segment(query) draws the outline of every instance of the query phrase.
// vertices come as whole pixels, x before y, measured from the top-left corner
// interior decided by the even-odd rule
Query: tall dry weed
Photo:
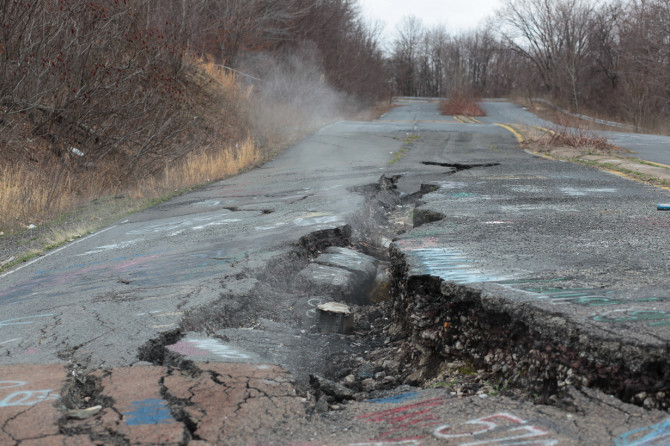
[[[479,101],[471,95],[459,93],[455,93],[450,99],[441,102],[439,107],[442,114],[443,115],[479,116],[478,117],[486,116],[486,114],[482,108],[478,104]]]
[[[599,136],[589,129],[564,126],[555,126],[551,131],[546,133],[538,142],[547,147],[556,147],[563,146],[577,148],[589,148],[598,151],[606,152],[620,150],[620,148],[609,143],[605,137]]]
[[[0,168],[0,230],[13,230],[31,224],[39,224],[47,218],[70,209],[75,199],[72,177],[66,170],[57,168],[38,170],[19,165]]]
[[[259,153],[251,137],[231,147],[222,147],[218,150],[212,150],[202,153],[189,155],[184,161],[177,164],[166,166],[162,177],[158,179],[157,188],[167,189],[171,188],[178,189],[219,179],[239,173],[259,161]]]

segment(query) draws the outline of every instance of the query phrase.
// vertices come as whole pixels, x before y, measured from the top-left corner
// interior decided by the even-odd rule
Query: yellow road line
[[[643,160],[641,158],[637,158],[643,162],[640,164],[649,164],[658,167],[670,169],[670,165],[668,165],[660,163]]]
[[[556,131],[552,130],[542,127],[534,126],[532,126],[536,129],[540,131],[552,134],[556,133],[554,132]]]
[[[510,126],[503,124],[495,123],[495,125],[503,128],[509,131],[514,134],[514,135],[520,143],[524,143],[524,139],[522,135],[517,131]]]
[[[613,169],[602,166],[602,167],[599,166],[600,169],[609,173],[625,178],[638,182],[646,184],[650,184],[648,180],[647,182],[644,178],[637,177],[637,176],[618,171]],[[670,187],[662,185],[655,184],[651,184],[653,186],[656,187],[667,190],[670,190]]]
[[[547,159],[552,160],[557,160],[557,159],[547,154],[542,153],[535,151],[524,149],[524,152],[534,156],[536,156]]]

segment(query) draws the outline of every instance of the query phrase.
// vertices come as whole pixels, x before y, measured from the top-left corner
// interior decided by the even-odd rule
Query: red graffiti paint
[[[443,396],[431,399],[416,403],[359,416],[355,418],[365,420],[372,423],[382,423],[390,428],[382,433],[377,441],[381,440],[389,442],[394,441],[402,441],[415,440],[426,438],[431,433],[421,433],[415,436],[409,431],[416,432],[424,428],[436,425],[442,423],[436,415],[432,413],[434,407],[440,406],[447,400]]]

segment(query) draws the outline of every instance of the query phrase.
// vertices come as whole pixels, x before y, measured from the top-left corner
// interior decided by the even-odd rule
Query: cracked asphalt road
[[[670,429],[666,409],[667,329],[664,318],[668,261],[660,230],[668,224],[645,204],[667,198],[667,193],[587,168],[538,159],[518,149],[513,134],[494,124],[511,122],[494,102],[488,119],[468,125],[438,114],[436,102],[410,101],[375,122],[340,122],[319,130],[263,167],[172,200],[132,216],[0,276],[0,444],[354,444],[453,445],[666,444]],[[321,254],[334,245],[379,258],[378,273],[392,269],[390,313],[382,303],[352,301],[354,277],[364,269],[343,265],[324,286]],[[483,374],[525,388],[541,379],[563,382],[553,399],[537,402],[530,391],[510,398],[500,386],[497,391],[462,392],[454,381],[421,383],[439,375],[433,366],[457,360],[468,361],[462,375]],[[356,315],[354,336],[320,331],[316,305],[332,300],[348,301]],[[621,382],[644,381],[631,396],[599,383],[585,381],[592,367],[608,380],[621,371]],[[388,350],[384,363],[363,371],[368,356],[383,347]],[[565,355],[579,348],[568,364],[550,351],[558,347]],[[495,325],[508,318],[526,328]],[[606,305],[555,305],[576,300]],[[644,361],[645,351],[655,355],[653,364]],[[370,268],[367,257],[353,262]],[[614,370],[625,359],[635,364]]]

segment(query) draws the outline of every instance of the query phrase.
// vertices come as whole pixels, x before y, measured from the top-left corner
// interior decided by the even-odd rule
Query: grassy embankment
[[[258,161],[261,156],[248,131],[236,134],[248,134],[243,139],[233,140],[220,139],[209,143],[208,147],[193,151],[181,160],[166,163],[158,174],[135,175],[131,182],[111,186],[109,181],[100,182],[100,178],[109,174],[115,165],[97,165],[93,168],[83,169],[69,169],[55,160],[51,165],[43,165],[38,169],[28,163],[14,162],[7,163],[0,167],[0,232],[11,233],[31,225],[37,225],[70,211],[94,199],[122,195],[138,200],[154,200],[180,190],[235,174]],[[210,63],[200,64],[201,73],[210,77],[207,87],[212,95],[219,96],[225,92],[227,105],[234,101],[234,106],[239,109],[249,100],[249,91],[238,83],[235,76]],[[227,126],[225,109],[209,109],[211,125]],[[22,136],[39,147],[39,141],[34,141],[35,136],[27,133]]]

